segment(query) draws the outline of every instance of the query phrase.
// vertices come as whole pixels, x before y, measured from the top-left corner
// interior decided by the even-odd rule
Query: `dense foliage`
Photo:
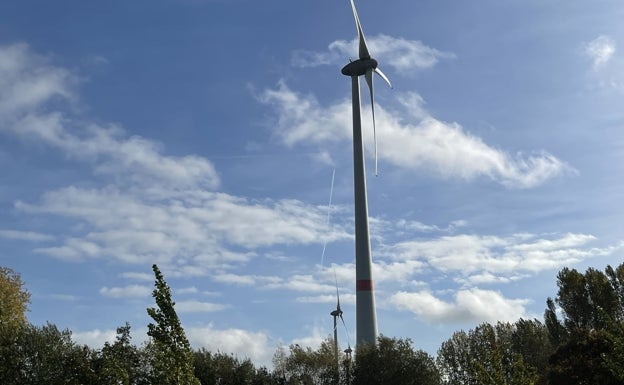
[[[452,337],[443,343],[438,353],[437,362],[442,374],[445,384],[504,384],[525,385],[543,383],[542,373],[548,364],[548,357],[552,349],[547,336],[546,328],[537,320],[520,320],[513,324],[507,323],[499,323],[495,325],[484,323],[467,332],[461,331],[454,333]]]
[[[23,283],[20,275],[9,268],[0,266],[0,328],[5,329],[15,329],[27,322],[26,313],[30,299],[30,293],[23,288]]]
[[[548,298],[545,316],[550,337],[557,348],[549,360],[550,365],[549,378],[551,384],[624,384],[624,307],[624,263],[614,269],[608,265],[604,272],[591,268],[583,274],[573,269],[565,268],[559,272],[557,281],[559,289],[555,300]],[[561,311],[562,319],[559,319],[556,304]]]
[[[175,310],[171,291],[158,267],[154,265],[156,307],[146,309],[155,322],[148,325],[149,341],[141,346],[132,345],[130,324],[118,327],[116,340],[97,349],[77,345],[72,339],[70,330],[60,330],[53,324],[37,326],[28,323],[25,315],[30,296],[24,288],[19,274],[7,268],[0,268],[0,385],[62,384],[105,385],[193,384],[304,385],[359,385],[374,384],[465,385],[498,384],[519,385],[600,384],[624,384],[624,263],[614,269],[608,265],[604,272],[590,268],[584,273],[566,267],[560,271],[557,279],[558,291],[555,297],[547,299],[543,321],[521,319],[513,323],[481,324],[468,331],[458,331],[442,344],[435,359],[425,352],[414,348],[411,340],[380,337],[375,345],[358,346],[353,358],[341,352],[336,358],[332,340],[323,341],[318,349],[294,345],[278,348],[274,356],[272,370],[254,365],[250,360],[219,352],[191,349]]]
[[[157,308],[148,308],[147,312],[156,323],[148,323],[148,336],[152,338],[146,348],[150,353],[152,374],[157,383],[163,385],[199,385],[198,381],[194,374],[193,354],[188,340],[175,310],[170,289],[158,267],[154,264],[152,268],[156,278],[153,294]]]

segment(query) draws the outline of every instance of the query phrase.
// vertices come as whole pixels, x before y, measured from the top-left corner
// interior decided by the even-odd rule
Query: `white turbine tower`
[[[355,235],[356,279],[356,344],[375,344],[377,337],[377,325],[372,273],[372,265],[367,201],[365,167],[361,122],[359,77],[364,75],[370,92],[373,122],[375,153],[375,173],[377,173],[377,149],[374,107],[373,76],[375,72],[391,86],[389,79],[377,68],[378,62],[370,56],[355,5],[353,0],[350,0],[358,34],[359,46],[359,59],[351,62],[342,68],[342,74],[351,77],[352,81],[353,144],[354,168]]]

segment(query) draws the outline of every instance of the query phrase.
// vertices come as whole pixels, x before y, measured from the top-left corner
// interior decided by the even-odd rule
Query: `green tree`
[[[441,372],[444,384],[461,385],[474,384],[474,374],[469,336],[465,331],[461,330],[456,332],[447,340],[442,343],[437,355],[437,365]]]
[[[514,353],[520,355],[526,366],[535,368],[538,376],[536,384],[547,384],[547,373],[549,362],[549,356],[553,353],[554,349],[549,338],[548,330],[545,324],[536,319],[530,320],[521,319],[514,323],[514,331],[511,337],[511,348]]]
[[[588,385],[596,384],[607,385],[623,384],[622,371],[618,368],[610,368],[607,363],[608,357],[613,358],[613,353],[608,334],[601,330],[578,331],[572,339],[559,347],[550,360],[549,384],[556,385],[565,385],[569,384]],[[611,369],[616,369],[615,374]],[[620,361],[618,366],[622,366]]]
[[[124,326],[117,328],[117,337],[113,344],[106,342],[101,350],[92,358],[94,370],[97,375],[99,384],[133,385],[144,384],[148,384],[148,373],[144,364],[144,355],[142,351],[135,346],[131,344],[130,326],[127,322]]]
[[[193,354],[188,340],[175,310],[170,289],[158,267],[155,263],[152,267],[155,275],[155,288],[152,294],[158,308],[148,308],[147,312],[156,323],[148,323],[148,335],[153,340],[146,348],[152,353],[151,362],[154,380],[160,385],[198,385],[200,381],[194,376]]]
[[[264,368],[257,369],[249,359],[242,360],[230,354],[226,354],[221,352],[212,353],[203,348],[194,352],[195,366],[195,374],[202,385],[214,384],[227,385],[237,385],[241,384],[258,385],[272,385],[277,384],[274,377]]]
[[[284,384],[293,385],[332,385],[338,382],[336,359],[334,353],[332,340],[326,340],[321,343],[320,347],[316,350],[311,349],[310,347],[304,348],[297,344],[290,345],[288,354],[280,347],[274,356],[273,362],[274,366],[274,372],[277,378],[282,380]]]
[[[444,342],[438,352],[437,363],[445,384],[462,385],[492,384],[525,385],[543,383],[544,375],[540,375],[537,367],[545,367],[550,351],[549,344],[545,328],[538,321],[527,321],[522,319],[513,324],[507,323],[499,323],[495,326],[488,323],[481,324],[469,332],[461,331],[454,333],[450,339]]]
[[[30,300],[30,294],[23,286],[20,274],[7,267],[0,267],[0,329],[10,330],[15,331],[16,327],[23,326],[27,321],[26,314]]]
[[[584,274],[574,269],[565,268],[560,271],[557,277],[558,292],[555,299],[548,298],[545,318],[551,340],[557,349],[549,360],[550,383],[555,384],[573,383],[580,384],[620,384],[624,382],[624,369],[621,364],[624,359],[624,263],[615,269],[609,266],[602,272],[593,268],[588,268]]]
[[[11,362],[4,362],[0,371],[0,383],[4,385],[69,385],[90,384],[94,383],[95,378],[91,370],[91,360],[92,352],[85,346],[78,346],[71,341],[71,331],[67,330],[60,331],[54,324],[47,324],[42,327],[27,325],[23,326],[19,331],[10,350],[2,353],[11,354]]]
[[[425,385],[437,385],[441,383],[440,375],[433,358],[425,352],[420,350],[413,350],[411,339],[398,339],[379,336],[376,345],[359,345],[356,350],[356,356],[353,374],[353,385],[386,384]]]

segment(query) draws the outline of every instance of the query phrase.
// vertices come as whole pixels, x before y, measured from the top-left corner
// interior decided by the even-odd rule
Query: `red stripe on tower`
[[[356,290],[359,291],[373,291],[373,281],[369,279],[365,280],[357,280],[356,286]]]

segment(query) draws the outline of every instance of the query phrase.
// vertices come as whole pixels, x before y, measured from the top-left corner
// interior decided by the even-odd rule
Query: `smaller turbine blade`
[[[374,140],[374,147],[375,169],[375,175],[378,176],[378,155],[377,151],[376,128],[375,118],[374,99],[373,76],[374,69],[370,68],[365,72],[365,77],[370,93],[370,97],[371,103],[373,128]]]
[[[358,34],[359,46],[359,59],[369,59],[370,57],[361,25],[355,5],[354,0],[350,0],[356,24]]]
[[[339,291],[338,289],[337,278],[335,268],[334,269],[334,273],[336,289],[337,297],[337,310],[339,313],[341,317],[342,315],[342,311],[340,305]]]
[[[349,332],[343,317],[341,313],[340,318],[342,321],[343,325],[345,329],[345,332],[347,336],[347,339],[349,348],[350,350],[350,339]]]
[[[386,83],[391,87],[389,88],[393,88],[393,87],[390,81],[386,75],[378,68],[374,68],[376,69],[374,70],[382,79],[386,81]]]
[[[344,326],[348,333],[348,330],[346,326],[346,324],[342,315],[340,315],[340,319],[341,319]]]

